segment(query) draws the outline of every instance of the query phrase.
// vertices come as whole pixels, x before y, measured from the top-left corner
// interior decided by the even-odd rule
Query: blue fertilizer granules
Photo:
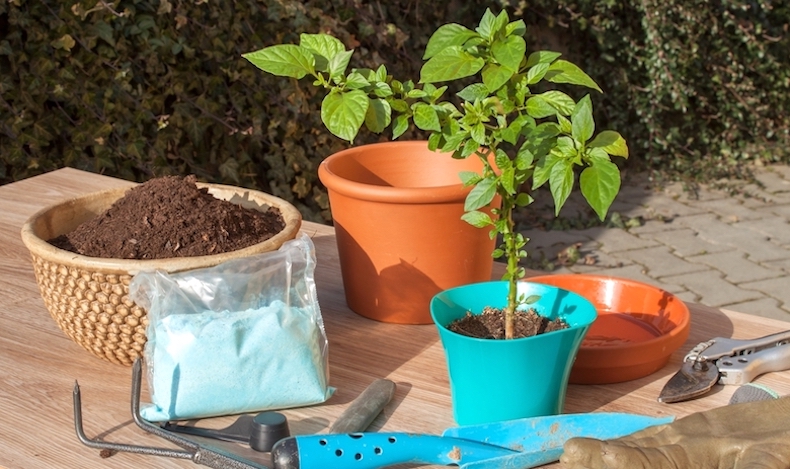
[[[141,413],[146,420],[157,421],[197,418],[300,406],[324,402],[333,391],[327,386],[321,349],[321,331],[311,312],[289,307],[281,301],[275,301],[271,305],[257,309],[234,312],[224,311],[168,315],[156,323],[148,345],[154,366],[148,372],[153,404],[142,408]]]

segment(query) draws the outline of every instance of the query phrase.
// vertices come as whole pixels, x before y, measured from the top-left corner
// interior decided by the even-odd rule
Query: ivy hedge
[[[565,52],[600,84],[606,94],[593,96],[599,124],[620,131],[630,143],[633,163],[688,177],[711,178],[737,174],[751,161],[789,161],[790,97],[790,3],[778,0],[578,0],[574,2],[551,0],[519,1],[407,0],[375,1],[351,0],[6,0],[0,3],[0,184],[67,166],[139,181],[163,174],[196,174],[200,179],[261,189],[294,202],[308,220],[329,220],[326,194],[317,179],[317,165],[324,157],[346,146],[322,127],[316,90],[294,80],[267,76],[240,56],[274,43],[297,43],[299,32],[330,32],[356,50],[351,66],[364,67],[383,60],[397,76],[417,76],[427,38],[439,25],[453,21],[473,27],[486,7],[505,8],[528,23],[532,42]],[[372,142],[378,136],[364,135],[356,143]],[[419,132],[412,131],[400,138],[423,138]]]

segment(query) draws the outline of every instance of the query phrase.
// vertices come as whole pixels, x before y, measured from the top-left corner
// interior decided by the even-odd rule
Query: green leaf
[[[534,170],[533,181],[533,190],[540,187],[549,180],[553,167],[562,159],[550,153],[544,157],[539,159]]]
[[[495,92],[500,88],[514,75],[514,71],[506,67],[495,64],[488,64],[483,68],[482,75],[483,82],[486,87],[491,93]]]
[[[423,103],[416,103],[413,108],[414,115],[413,117],[415,125],[422,130],[437,131],[437,132],[441,131],[441,127],[438,115],[435,109],[430,105]]]
[[[432,35],[429,40],[423,57],[423,61],[429,59],[448,47],[457,46],[461,46],[470,38],[477,36],[478,34],[459,24],[451,23],[439,27]]]
[[[592,165],[584,169],[580,176],[580,185],[582,194],[599,217],[600,220],[604,220],[607,212],[619,191],[621,183],[620,174],[617,165],[609,161],[603,160],[596,160]]]
[[[369,100],[366,93],[360,90],[350,90],[352,91],[331,93],[326,96],[323,101],[321,107],[321,117],[322,121],[330,132],[342,139],[352,142],[356,136],[366,116],[367,109],[369,105]]]
[[[517,169],[521,171],[528,169],[532,165],[534,161],[534,155],[524,143],[517,153],[515,160],[515,164]]]
[[[458,91],[457,96],[466,101],[473,102],[479,99],[483,99],[489,96],[490,92],[484,83],[475,83],[467,86],[459,92]]]
[[[391,108],[389,103],[383,99],[369,99],[369,103],[364,122],[366,127],[371,131],[375,133],[380,133],[391,123]]]
[[[485,127],[483,123],[479,123],[472,127],[470,134],[474,142],[475,142],[479,145],[483,146],[487,144],[486,137]]]
[[[517,197],[515,202],[517,206],[521,207],[525,207],[529,205],[534,202],[534,200],[529,194],[525,193],[521,192],[523,193],[519,193]]]
[[[549,65],[545,63],[540,63],[535,65],[528,69],[526,77],[526,83],[529,85],[535,84],[541,81],[544,77],[548,71]]]
[[[601,148],[610,155],[619,156],[627,158],[629,154],[628,148],[625,140],[618,132],[607,130],[600,133],[587,145],[592,148]]]
[[[595,128],[592,112],[592,103],[589,95],[585,95],[576,106],[571,115],[572,129],[572,136],[578,141],[585,144],[593,135]]]
[[[467,212],[462,215],[461,219],[465,221],[471,225],[478,228],[482,228],[493,224],[493,223],[489,215],[483,212],[477,211],[476,210]]]
[[[349,63],[350,59],[353,54],[353,50],[349,51],[342,51],[336,54],[329,59],[328,66],[328,70],[330,77],[343,76]]]
[[[532,96],[527,100],[526,107],[527,113],[532,117],[537,119],[544,118],[555,115],[556,109],[547,102],[541,96]]]
[[[513,195],[516,193],[516,187],[515,168],[511,165],[503,170],[500,176],[500,179],[502,187],[508,194]]]
[[[512,162],[505,151],[503,149],[497,148],[494,161],[496,165],[500,170],[504,170],[508,168],[513,166]]]
[[[276,45],[264,48],[254,52],[243,54],[243,57],[262,70],[268,73],[278,76],[285,76],[300,79],[309,74],[314,75],[315,58],[309,51],[299,46],[288,44],[283,45]]]
[[[330,71],[329,62],[338,54],[345,51],[345,47],[343,43],[335,37],[325,34],[312,34],[302,33],[300,36],[300,46],[317,55],[315,65],[316,69],[322,71]],[[353,51],[349,51],[349,57]]]
[[[357,89],[365,87],[370,85],[369,81],[361,74],[357,72],[351,72],[346,78],[345,86],[349,89]]]
[[[519,70],[521,62],[524,58],[526,51],[526,43],[523,37],[517,36],[507,36],[504,41],[495,41],[491,47],[491,53],[498,63],[507,68],[515,72]]]
[[[574,180],[573,164],[569,160],[559,159],[552,167],[549,179],[550,190],[555,204],[555,216],[558,216],[562,207],[570,194],[573,186]]]
[[[442,140],[442,133],[434,132],[429,135],[428,141],[428,149],[431,151],[437,151],[440,147]]]
[[[420,70],[420,83],[433,83],[454,80],[474,75],[482,69],[486,62],[481,58],[474,57],[459,46],[453,46],[444,49],[425,63]]]
[[[465,158],[475,153],[479,148],[480,144],[473,139],[470,139],[465,142],[461,151],[461,156]]]
[[[572,134],[572,125],[570,120],[563,116],[559,114],[556,115],[558,122],[558,124],[562,133],[567,134]]]
[[[399,137],[408,130],[409,124],[408,116],[404,114],[400,114],[395,117],[393,125],[393,141]]]
[[[328,60],[330,59],[339,53],[345,51],[345,46],[339,39],[327,34],[312,34],[302,33],[300,36],[300,46],[314,53],[322,56]]]
[[[550,64],[555,60],[563,54],[551,51],[535,51],[528,56],[526,66],[529,67],[533,67],[539,63],[543,63]]]
[[[477,183],[483,179],[478,173],[471,171],[461,171],[459,174],[459,178],[460,178],[464,186],[469,186]]]
[[[477,183],[467,196],[465,202],[464,211],[467,212],[473,211],[489,205],[494,198],[497,190],[496,179],[490,177],[483,179]]]
[[[519,19],[508,24],[506,28],[506,35],[513,35],[524,36],[527,30],[525,22],[523,20]]]
[[[551,90],[538,95],[562,115],[567,116],[571,114],[576,106],[576,102],[568,95],[560,91],[555,90]]]
[[[551,64],[545,78],[554,83],[565,83],[579,85],[594,89],[602,93],[602,91],[599,87],[589,76],[573,63],[563,60],[558,60]]]
[[[494,35],[497,30],[497,17],[487,8],[476,30],[479,35],[489,41],[493,40]]]

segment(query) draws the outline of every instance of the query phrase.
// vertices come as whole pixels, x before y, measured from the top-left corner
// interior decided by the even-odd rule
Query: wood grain
[[[178,468],[194,467],[193,462],[119,453],[106,460],[77,441],[73,428],[72,389],[78,379],[83,397],[86,434],[111,441],[158,446],[168,445],[138,429],[131,421],[129,406],[131,370],[94,358],[62,333],[48,314],[39,295],[28,254],[18,235],[22,225],[34,212],[56,201],[107,188],[130,186],[129,182],[71,169],[64,169],[0,187],[0,393],[0,465],[9,469],[48,468],[135,468],[139,467]],[[316,286],[330,344],[330,383],[338,389],[335,395],[323,405],[285,411],[294,434],[317,433],[325,430],[362,390],[376,378],[389,378],[397,383],[396,396],[383,413],[372,423],[371,430],[438,433],[453,424],[448,383],[443,352],[434,326],[407,326],[378,323],[353,314],[345,305],[332,227],[305,222],[302,230],[312,237],[317,253]],[[717,336],[751,338],[787,329],[789,323],[691,304],[692,324],[689,340],[660,372],[638,380],[612,385],[569,385],[565,412],[623,411],[654,415],[682,415],[726,404],[736,388],[717,386],[713,393],[694,401],[669,405],[656,402],[659,390],[680,365],[684,353],[696,343]],[[790,371],[761,376],[758,381],[784,394],[790,394]],[[234,421],[232,416],[202,421],[200,425],[220,428]],[[250,455],[252,451],[236,446],[232,447],[241,454]]]

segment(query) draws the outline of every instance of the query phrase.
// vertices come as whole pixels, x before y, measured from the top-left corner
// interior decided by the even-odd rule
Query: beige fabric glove
[[[576,438],[566,441],[560,461],[566,469],[790,469],[790,397],[730,405],[689,415],[670,424],[652,427],[622,438],[606,441],[584,438]]]

